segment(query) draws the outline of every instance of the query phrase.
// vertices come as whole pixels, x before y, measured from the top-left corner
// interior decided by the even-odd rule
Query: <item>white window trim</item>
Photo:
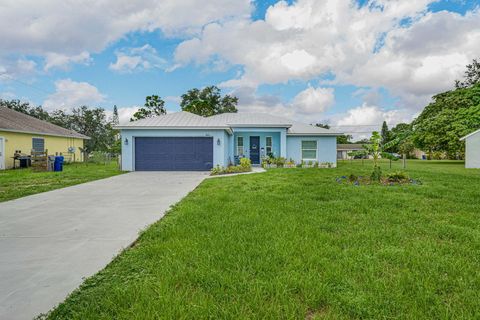
[[[266,154],[273,153],[273,137],[271,136],[266,136],[265,141],[265,152]],[[267,143],[268,139],[269,138],[270,138],[271,144],[269,147]],[[270,148],[270,152],[268,150],[268,148]]]
[[[317,161],[318,155],[318,141],[316,140],[301,140],[301,155],[302,161]],[[315,142],[316,148],[314,149],[304,149],[303,147],[303,142]],[[315,158],[303,158],[303,152],[304,150],[307,151],[315,151]]]
[[[244,155],[245,155],[245,141],[243,136],[237,136],[236,139],[237,139],[236,143],[237,141],[236,148],[236,154],[237,156]],[[242,138],[242,146],[239,146],[239,138]],[[242,153],[239,152],[239,148],[242,148]]]

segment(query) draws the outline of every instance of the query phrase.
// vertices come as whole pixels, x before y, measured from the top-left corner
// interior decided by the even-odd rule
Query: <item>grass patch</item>
[[[122,173],[118,169],[118,165],[113,162],[106,164],[76,163],[64,165],[64,172],[34,172],[31,168],[0,171],[0,202],[61,188],[91,181],[105,178]]]
[[[480,317],[480,216],[480,170],[464,170],[463,163],[409,161],[408,175],[422,181],[424,185],[406,185],[387,187],[380,185],[351,186],[336,183],[335,177],[351,174],[368,175],[372,164],[356,162],[340,162],[338,169],[272,169],[265,173],[206,180],[168,213],[163,219],[145,231],[135,245],[121,254],[103,270],[89,279],[49,315],[49,319],[187,319],[210,318],[233,319],[263,318],[272,319],[327,319],[380,318],[427,319],[476,318]],[[382,163],[383,172],[389,172],[388,164]],[[399,163],[391,170],[398,170]]]

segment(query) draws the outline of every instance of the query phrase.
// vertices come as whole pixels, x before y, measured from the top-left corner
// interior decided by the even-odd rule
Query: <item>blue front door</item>
[[[251,136],[250,139],[250,159],[252,164],[260,164],[260,137],[258,136]]]

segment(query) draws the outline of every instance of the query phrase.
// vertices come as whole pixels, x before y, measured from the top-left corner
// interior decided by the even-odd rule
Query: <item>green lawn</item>
[[[166,217],[146,230],[135,245],[121,254],[105,269],[87,281],[48,316],[52,319],[198,319],[204,318],[237,319],[447,319],[457,318],[470,319],[480,318],[480,170],[465,170],[461,162],[431,162],[411,161],[407,170],[412,177],[422,180],[423,185],[394,186],[357,186],[336,184],[335,178],[342,175],[369,173],[371,163],[357,162],[340,163],[338,169],[272,169],[266,173],[206,180],[168,213]]]
[[[118,165],[113,162],[108,164],[91,164],[79,163],[64,165],[64,172],[35,172],[30,169],[32,168],[24,169],[8,170],[0,171],[0,202],[14,199],[34,194],[61,188],[108,177],[122,173],[118,169]]]

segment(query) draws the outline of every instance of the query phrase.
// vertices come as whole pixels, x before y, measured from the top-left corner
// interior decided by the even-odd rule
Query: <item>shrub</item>
[[[104,152],[98,151],[94,151],[89,154],[88,161],[89,162],[97,164],[103,163],[107,163],[111,161],[111,157],[110,154]]]
[[[396,171],[391,173],[386,174],[386,177],[389,182],[403,182],[410,179],[407,173],[400,171]]]
[[[220,174],[226,169],[218,165],[214,167],[211,170],[211,175],[216,175]]]
[[[356,175],[352,174],[351,173],[348,177],[348,181],[353,183],[354,182],[358,180],[358,177]]]
[[[287,160],[283,157],[279,157],[275,159],[276,165],[279,167],[283,167],[286,161]]]
[[[211,169],[211,175],[216,175],[229,174],[236,173],[247,172],[251,171],[251,163],[250,159],[245,158],[241,158],[243,159],[240,159],[240,165],[235,166],[231,165],[225,168],[218,165]]]
[[[251,160],[248,158],[241,158],[240,161],[240,167],[241,167],[245,169],[251,169]]]
[[[382,172],[380,167],[379,166],[375,166],[373,171],[371,175],[371,180],[373,181],[380,182],[382,177]]]

